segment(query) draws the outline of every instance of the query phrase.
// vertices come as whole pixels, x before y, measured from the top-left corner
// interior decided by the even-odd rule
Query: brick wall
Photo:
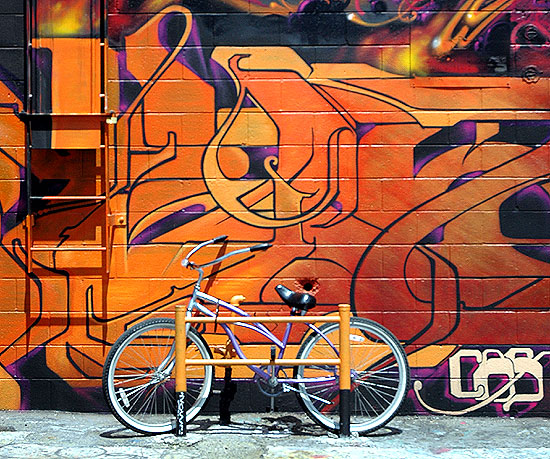
[[[191,2],[114,0],[104,4],[96,0],[27,2],[4,1],[0,17],[0,167],[1,238],[0,362],[1,408],[101,410],[105,407],[99,387],[103,362],[110,346],[125,328],[149,316],[168,315],[189,295],[193,277],[179,266],[182,256],[197,242],[223,234],[229,235],[228,249],[265,242],[274,244],[269,251],[213,269],[208,292],[227,299],[236,294],[246,295],[245,308],[275,314],[285,311],[272,288],[278,283],[317,295],[319,313],[332,312],[338,303],[351,303],[354,314],[376,320],[392,330],[406,347],[414,382],[405,408],[410,412],[506,415],[546,413],[548,401],[544,396],[548,347],[550,200],[548,179],[550,123],[548,83],[550,26],[547,12],[540,3],[519,0],[478,5],[472,2],[304,1],[299,3],[229,0]],[[260,338],[244,332],[240,336],[254,354],[262,348]],[[117,124],[104,125],[91,115],[113,111]],[[46,113],[26,123],[22,112]],[[108,197],[86,200],[67,199],[76,195]],[[204,259],[218,255],[218,247],[205,251]],[[25,36],[33,47],[25,53]],[[210,332],[211,343],[221,339]]]

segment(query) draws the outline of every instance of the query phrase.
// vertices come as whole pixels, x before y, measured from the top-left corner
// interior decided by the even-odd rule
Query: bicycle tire
[[[386,424],[396,415],[406,396],[410,385],[410,372],[406,354],[401,344],[390,331],[376,322],[366,319],[353,317],[350,322],[351,356],[350,360],[351,372],[350,408],[351,415],[350,426],[351,432],[368,433],[380,428]],[[334,377],[331,381],[301,382],[296,384],[298,391],[296,395],[301,406],[309,417],[324,428],[335,433],[339,433],[339,388],[338,367],[326,365],[306,365],[296,367],[294,371],[295,378],[305,378]],[[334,358],[337,354],[327,343],[321,334],[315,332],[310,334],[299,348],[297,358]],[[334,344],[339,343],[339,323],[323,324],[319,329]]]
[[[125,426],[137,432],[147,434],[155,434],[171,432],[175,429],[175,389],[173,355],[169,365],[171,371],[162,373],[158,367],[169,354],[173,344],[175,332],[175,323],[174,319],[157,318],[147,320],[130,328],[118,338],[108,353],[103,370],[102,385],[105,398],[114,416]],[[213,366],[187,366],[186,419],[188,423],[195,418],[208,399],[212,390]],[[201,335],[192,326],[187,333],[187,358],[194,358],[212,359],[212,354],[207,344]]]

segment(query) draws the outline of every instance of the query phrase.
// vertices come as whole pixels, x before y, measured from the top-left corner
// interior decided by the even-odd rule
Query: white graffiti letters
[[[537,402],[543,399],[543,368],[539,361],[544,352],[535,357],[532,348],[512,348],[504,354],[498,350],[486,350],[482,351],[476,350],[462,349],[449,359],[450,393],[457,398],[473,398],[477,401],[483,401],[491,398],[493,402],[503,403],[503,411],[509,411],[512,404],[516,402]],[[528,378],[532,381],[533,393],[517,393],[515,384],[523,378]],[[496,391],[490,392],[490,382],[492,378],[499,378],[505,386],[509,386],[507,391],[500,397],[495,398],[495,394],[501,392],[502,385]],[[477,366],[469,376],[463,374],[463,364],[466,359],[475,359]],[[462,383],[467,377],[473,390],[462,390]]]
[[[533,349],[523,348],[512,348],[505,352],[495,349],[486,349],[482,351],[475,349],[461,349],[449,358],[449,391],[451,396],[460,399],[468,399],[475,400],[475,404],[467,408],[457,411],[440,410],[430,406],[422,399],[420,392],[422,385],[419,381],[415,382],[414,389],[419,401],[426,409],[437,413],[457,415],[465,414],[479,409],[492,403],[501,404],[503,412],[509,412],[514,403],[536,403],[542,400],[544,395],[543,384],[543,366],[539,361],[544,357],[550,355],[550,351],[543,351],[535,356]],[[517,389],[521,382],[521,390]]]

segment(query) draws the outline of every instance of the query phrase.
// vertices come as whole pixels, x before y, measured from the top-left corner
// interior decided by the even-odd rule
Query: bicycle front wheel
[[[395,416],[406,396],[409,386],[409,368],[406,355],[402,346],[392,333],[377,323],[367,319],[352,317],[350,324],[350,334],[351,354],[350,358],[351,376],[350,404],[351,420],[351,432],[364,433],[373,431],[383,426]],[[295,368],[295,377],[299,379],[310,379],[297,384],[298,391],[297,396],[302,407],[309,417],[326,429],[337,433],[339,429],[339,386],[338,367],[329,365],[304,365]],[[337,356],[336,350],[339,344],[339,323],[324,324],[319,328],[322,334],[314,333],[307,337],[299,349],[297,357],[314,359],[333,358]]]
[[[104,366],[102,384],[105,397],[114,415],[121,423],[137,432],[149,434],[170,432],[175,429],[176,400],[175,395],[175,355],[174,350],[175,320],[163,319],[150,319],[136,325],[125,332],[114,344],[109,352]],[[208,399],[212,388],[213,366],[187,365],[186,419],[189,423],[199,412]],[[187,333],[187,359],[199,358],[211,360],[212,354],[202,336],[191,327]]]

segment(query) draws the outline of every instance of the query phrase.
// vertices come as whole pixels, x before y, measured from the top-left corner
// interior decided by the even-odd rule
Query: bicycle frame
[[[260,244],[256,246],[235,250],[202,265],[197,265],[189,260],[192,255],[207,245],[225,240],[226,235],[201,243],[191,250],[182,262],[182,265],[198,272],[198,277],[186,311],[187,317],[192,317],[193,311],[196,310],[208,317],[214,318],[218,315],[196,300],[215,305],[218,312],[220,307],[230,312],[243,317],[250,317],[250,315],[240,308],[201,291],[201,284],[204,278],[204,268],[221,262],[231,256],[268,248],[271,244]],[[258,333],[266,338],[279,348],[278,359],[283,358],[286,349],[293,324],[288,322],[282,340],[278,339],[267,327],[259,323],[245,323],[238,322],[234,324]],[[220,324],[230,341],[238,357],[242,359],[247,359],[235,335],[229,326],[225,324]],[[329,378],[325,377],[319,378],[283,378],[277,380],[281,383],[292,384],[299,383],[336,381],[336,376]],[[313,324],[307,323],[308,328],[322,337],[333,350],[339,359],[338,349],[322,331]],[[247,365],[254,373],[265,380],[269,379],[271,375],[256,365]],[[273,374],[278,372],[279,367],[274,367]]]
[[[250,317],[250,315],[237,306],[233,305],[199,290],[197,290],[191,299],[187,311],[187,316],[191,317],[194,309],[208,317],[216,318],[216,313],[196,301],[196,299],[216,305],[217,309],[221,307],[232,313],[236,314],[243,317]],[[266,326],[260,323],[251,323],[235,322],[235,325],[255,331],[266,338],[279,348],[277,359],[282,359],[284,355],[293,324],[289,322],[286,326],[282,340],[278,339]],[[242,359],[247,359],[235,335],[231,329],[227,324],[219,323],[228,337],[238,357]],[[280,383],[294,384],[295,383],[336,381],[336,377],[322,377],[320,378],[277,378]],[[339,359],[339,353],[337,347],[330,340],[319,328],[312,324],[307,323],[308,328],[314,332],[320,334],[327,343],[333,350]],[[256,365],[247,365],[251,370],[260,377],[267,380],[272,376]],[[279,367],[275,367],[275,374]]]

